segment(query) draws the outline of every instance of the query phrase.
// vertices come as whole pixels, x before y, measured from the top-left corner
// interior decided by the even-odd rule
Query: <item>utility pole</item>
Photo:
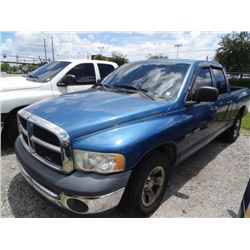
[[[53,38],[54,37],[51,37],[52,51],[52,60],[55,61],[54,52]]]
[[[44,46],[45,60],[46,64],[47,62],[47,58],[46,45],[46,39],[44,37]]]
[[[182,44],[176,44],[173,46],[177,47],[177,60],[179,57],[179,48],[182,47]]]

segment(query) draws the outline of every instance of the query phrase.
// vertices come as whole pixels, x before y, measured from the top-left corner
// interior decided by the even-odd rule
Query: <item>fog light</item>
[[[86,213],[88,210],[88,206],[82,201],[74,198],[70,198],[67,200],[67,204],[70,209],[77,213]]]

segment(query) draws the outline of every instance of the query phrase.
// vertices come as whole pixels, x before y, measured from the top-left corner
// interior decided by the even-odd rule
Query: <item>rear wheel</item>
[[[163,154],[159,152],[155,151],[149,155],[142,160],[135,169],[131,176],[120,204],[123,211],[133,217],[146,217],[152,214],[160,205],[165,192],[168,180],[170,173],[170,165],[167,157]]]
[[[240,132],[241,123],[242,115],[240,114],[238,114],[232,126],[227,130],[226,130],[222,136],[223,139],[227,142],[232,143],[236,141],[239,136]]]

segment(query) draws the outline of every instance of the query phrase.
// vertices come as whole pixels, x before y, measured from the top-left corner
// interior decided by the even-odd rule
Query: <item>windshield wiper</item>
[[[149,94],[147,93],[148,91],[144,89],[135,87],[136,86],[124,85],[114,85],[114,87],[115,87],[122,90],[123,89],[127,91],[130,91],[138,93],[152,100],[155,100],[154,97],[153,97]]]
[[[97,88],[99,86],[104,87],[102,88],[106,91],[108,91],[108,86],[103,84],[102,82],[96,82],[98,83],[94,84],[93,88]]]
[[[27,75],[27,77],[33,79],[36,83],[37,81],[38,80],[35,80],[39,78],[36,76],[31,75]]]

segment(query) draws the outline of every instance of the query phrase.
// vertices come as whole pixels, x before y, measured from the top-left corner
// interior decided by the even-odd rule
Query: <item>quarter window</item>
[[[104,78],[114,70],[114,67],[112,65],[108,64],[102,64],[98,63],[98,67],[100,74],[101,79],[102,79]]]
[[[227,84],[223,71],[220,69],[218,69],[212,68],[215,79],[216,85],[219,91],[219,94],[222,94],[227,93]]]
[[[95,74],[94,65],[91,63],[87,63],[83,64],[80,64],[71,69],[67,74],[71,74],[76,76],[76,83],[79,84],[93,84],[96,82],[96,78]]]

